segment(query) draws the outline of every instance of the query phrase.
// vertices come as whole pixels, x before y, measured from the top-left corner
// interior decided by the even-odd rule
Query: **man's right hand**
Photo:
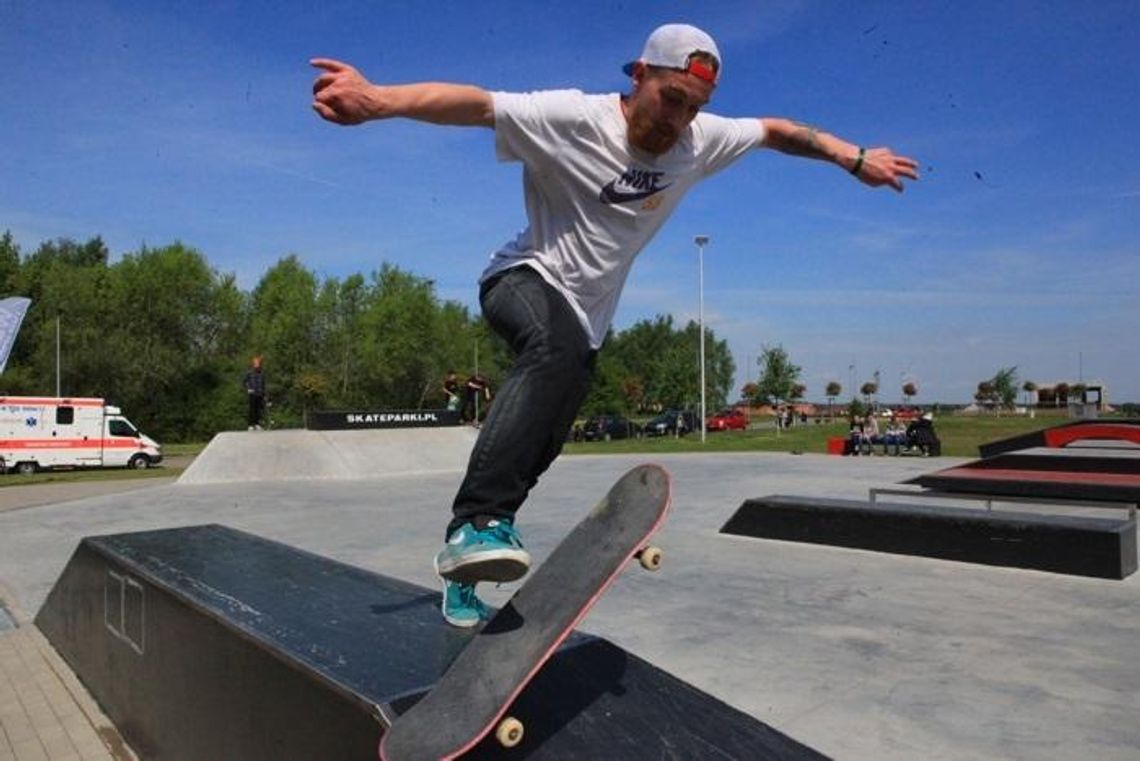
[[[494,127],[493,99],[490,93],[477,86],[434,82],[387,86],[374,85],[350,65],[333,59],[314,58],[309,63],[322,71],[314,83],[312,108],[323,118],[336,124],[353,125],[376,119],[404,117],[436,124]]]
[[[344,125],[356,125],[380,116],[382,111],[378,98],[378,89],[352,66],[334,59],[314,58],[309,63],[322,71],[313,84],[314,100],[311,107],[323,118],[334,123]]]

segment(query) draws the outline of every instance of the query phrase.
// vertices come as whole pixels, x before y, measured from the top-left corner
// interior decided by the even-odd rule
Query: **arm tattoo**
[[[811,125],[800,122],[794,122],[799,129],[795,132],[788,136],[781,148],[786,154],[820,159],[828,158],[820,144],[818,139],[819,129]]]

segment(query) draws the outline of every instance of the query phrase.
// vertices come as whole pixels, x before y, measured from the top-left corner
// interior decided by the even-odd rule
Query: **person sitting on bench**
[[[934,429],[933,422],[933,415],[928,412],[911,422],[907,429],[907,442],[909,448],[916,449],[924,456],[939,456],[941,452],[941,443]]]

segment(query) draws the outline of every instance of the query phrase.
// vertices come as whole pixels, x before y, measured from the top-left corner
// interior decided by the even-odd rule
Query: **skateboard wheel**
[[[501,721],[496,730],[496,738],[501,745],[508,748],[517,746],[521,742],[524,732],[524,724],[516,718],[508,716]]]
[[[652,571],[656,571],[661,567],[663,554],[661,549],[656,547],[650,546],[642,550],[638,555],[641,566],[647,570]]]

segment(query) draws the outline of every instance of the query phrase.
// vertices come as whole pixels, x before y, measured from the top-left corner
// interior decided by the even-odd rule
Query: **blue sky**
[[[628,87],[619,64],[636,57],[650,29],[669,20],[698,24],[718,39],[726,70],[709,111],[731,116],[783,116],[806,120],[865,146],[887,145],[920,161],[923,177],[903,194],[867,189],[835,167],[760,150],[697,188],[638,260],[617,314],[617,328],[666,312],[682,323],[698,314],[696,233],[712,237],[705,254],[705,321],[728,342],[744,382],[763,346],[781,344],[802,369],[810,398],[820,399],[830,379],[850,390],[880,372],[884,400],[898,399],[903,380],[915,382],[923,403],[968,401],[980,381],[1013,364],[1023,381],[1102,380],[1112,401],[1140,401],[1140,157],[1136,84],[1140,79],[1140,3],[1124,2],[660,2],[264,2],[206,3],[0,0],[0,50],[6,94],[0,113],[0,228],[11,230],[26,255],[46,239],[103,237],[115,255],[181,240],[249,289],[280,257],[293,253],[324,278],[373,272],[386,260],[436,281],[439,295],[476,306],[476,280],[491,251],[524,226],[519,165],[496,162],[491,132],[393,121],[343,129],[320,121],[310,110],[311,56],[346,59],[376,82],[460,81],[508,91],[568,87],[603,93]]]

